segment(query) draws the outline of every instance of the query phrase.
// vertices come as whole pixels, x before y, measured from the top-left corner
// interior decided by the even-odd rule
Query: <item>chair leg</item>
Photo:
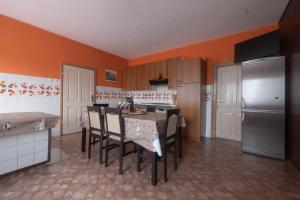
[[[102,164],[102,158],[103,144],[103,136],[101,132],[100,141],[100,146],[99,159],[99,163]]]
[[[124,143],[122,141],[120,144],[120,148],[119,163],[119,173],[120,175],[123,174],[123,169],[122,171],[123,165],[123,155],[124,145],[123,147]]]
[[[134,152],[137,153],[137,144],[134,144]]]
[[[91,157],[91,138],[92,140],[91,135],[91,131],[89,132],[89,136],[88,149],[88,159],[92,158]]]
[[[176,172],[177,168],[177,162],[178,150],[177,141],[178,143],[177,137],[176,135],[175,139],[174,150],[174,169]]]
[[[109,166],[108,165],[108,158],[109,144],[109,137],[107,133],[106,141],[105,154],[105,167]]]
[[[140,152],[141,150],[140,155],[140,162],[143,163],[144,162],[143,158],[144,152],[144,150],[141,146],[141,148]]]
[[[167,148],[166,143],[165,143],[163,151],[163,159],[164,173],[164,182],[167,182],[168,178],[167,177]]]
[[[124,153],[121,155],[126,154],[126,143],[123,143],[122,152]]]
[[[141,170],[140,166],[141,162],[141,148],[138,144],[137,150],[137,154],[136,152],[137,156],[137,172],[140,172]]]

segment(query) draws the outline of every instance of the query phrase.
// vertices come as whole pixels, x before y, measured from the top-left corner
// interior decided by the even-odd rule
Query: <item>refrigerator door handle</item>
[[[241,122],[244,122],[245,118],[245,112],[242,111]]]
[[[241,97],[241,109],[244,109],[245,107],[245,101],[243,97]]]

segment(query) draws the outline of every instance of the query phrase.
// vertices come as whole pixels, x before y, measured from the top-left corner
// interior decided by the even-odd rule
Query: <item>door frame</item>
[[[217,106],[217,73],[219,68],[235,66],[241,66],[241,63],[225,63],[221,64],[217,64],[213,66],[213,84],[212,101],[212,109],[211,122],[212,120],[211,127],[212,132],[211,136],[212,138],[216,138],[216,124]]]
[[[60,88],[61,92],[60,101],[60,136],[63,136],[63,93],[64,95],[63,86],[64,75],[63,73],[65,64],[66,65],[67,65],[78,68],[91,70],[94,71],[94,92],[95,96],[93,100],[93,103],[95,103],[96,97],[96,79],[97,75],[96,72],[97,72],[96,68],[92,67],[88,67],[80,65],[77,65],[71,64],[67,62],[62,62],[60,68]]]

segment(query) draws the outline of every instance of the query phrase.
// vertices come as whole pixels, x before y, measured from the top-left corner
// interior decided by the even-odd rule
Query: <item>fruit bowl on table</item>
[[[141,115],[146,114],[146,110],[144,109],[137,109],[133,111],[128,112],[130,113],[128,114],[135,115]]]

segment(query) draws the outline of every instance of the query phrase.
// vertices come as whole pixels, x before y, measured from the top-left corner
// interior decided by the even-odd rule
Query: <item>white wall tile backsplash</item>
[[[124,102],[126,99],[126,97],[133,97],[135,103],[165,103],[175,105],[176,103],[176,90],[170,90],[166,87],[156,87],[156,88],[152,90],[136,91],[124,91],[123,92],[121,88],[116,88],[97,86],[96,89],[96,102],[99,103],[109,103],[111,107],[112,106],[116,106],[119,102]]]
[[[60,115],[60,79],[54,79],[30,76],[12,74],[0,73],[0,113],[15,112],[43,112],[56,115]],[[96,103],[107,103],[111,106],[116,106],[119,102],[123,102],[127,96],[133,96],[136,103],[163,103],[176,104],[176,99],[177,97],[176,90],[170,90],[167,88],[157,87],[150,91],[124,91],[120,88],[105,87],[101,86],[96,86]],[[206,124],[203,136],[211,137],[211,108],[212,104],[211,99],[212,89],[212,85],[207,85],[205,89],[205,96],[206,100],[205,105],[205,113],[206,119],[204,123]],[[60,127],[59,124],[52,131],[54,136],[60,135]]]
[[[60,115],[60,80],[47,78],[29,76],[3,73],[0,73],[0,113],[19,112],[43,112],[56,115]],[[59,123],[52,131],[53,136],[58,136],[60,133]]]
[[[109,106],[114,107],[116,107],[118,103],[118,102],[122,102],[125,100],[125,96],[121,88],[117,88],[100,86],[96,86],[96,103],[101,104],[109,104]]]

